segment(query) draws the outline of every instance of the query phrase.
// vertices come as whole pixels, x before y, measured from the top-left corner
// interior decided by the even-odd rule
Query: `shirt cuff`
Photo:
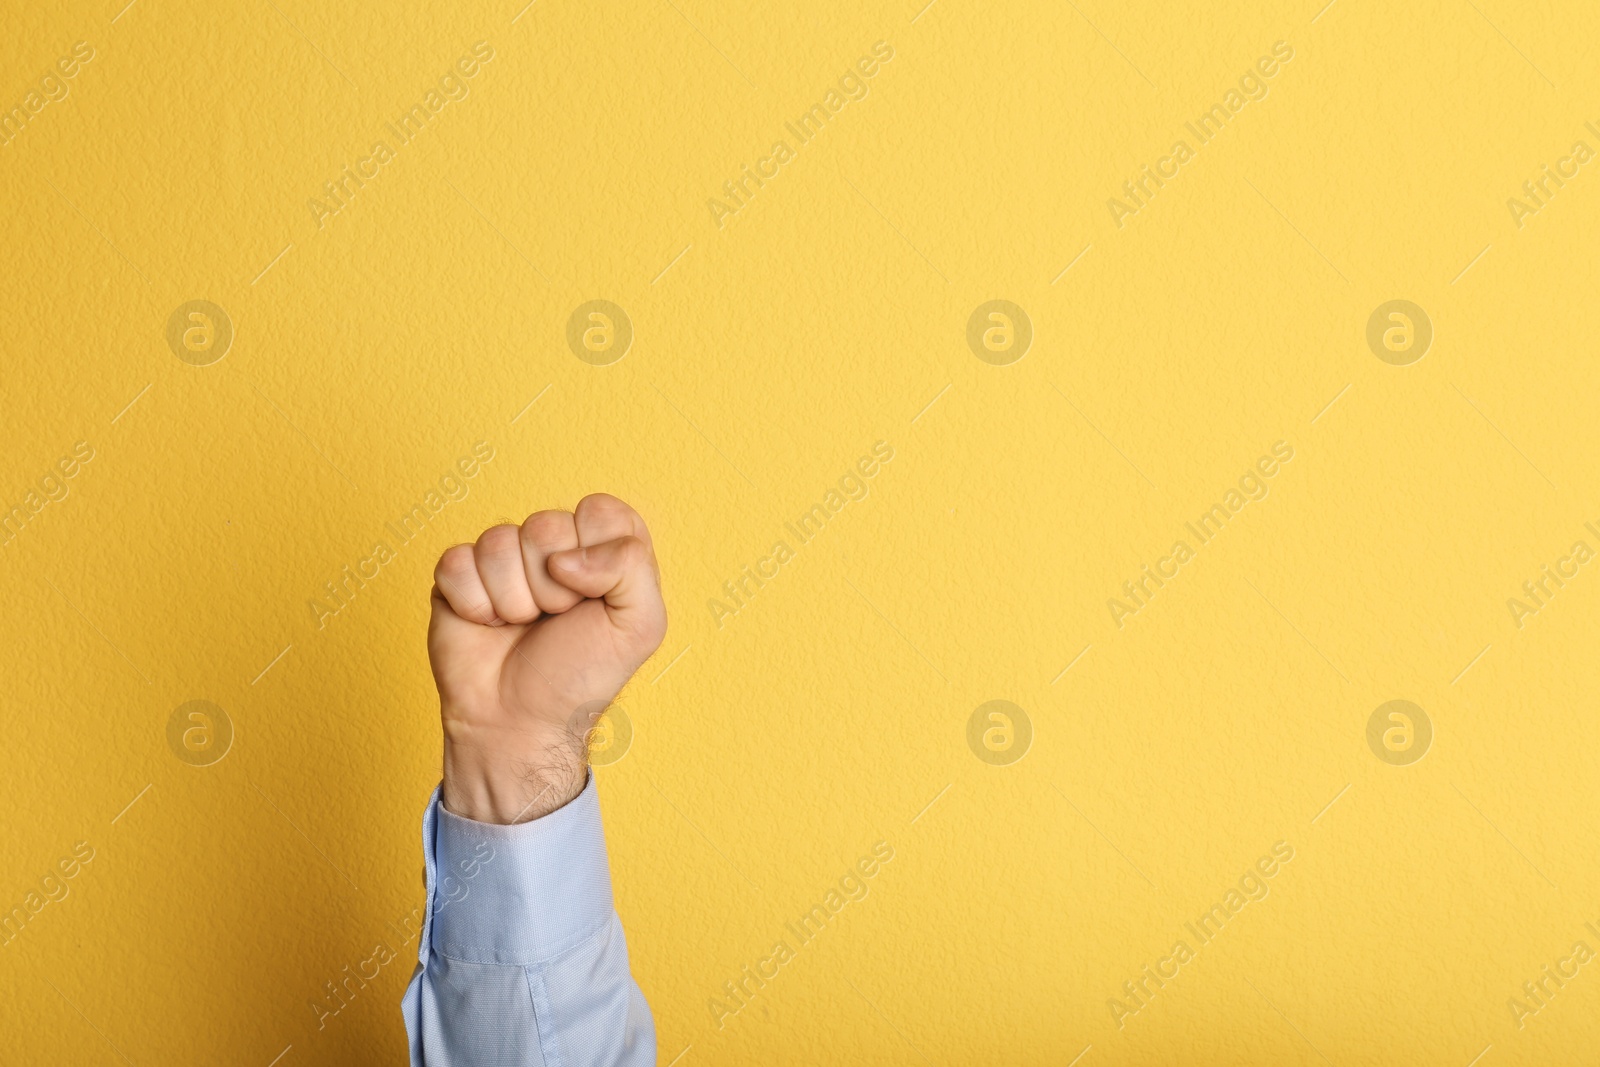
[[[435,825],[433,848],[436,877],[432,886],[431,947],[442,955],[467,962],[524,965],[545,961],[584,941],[609,922],[615,911],[595,780],[591,772],[578,798],[534,821],[513,825],[484,824],[446,811],[437,793],[424,821],[425,829],[430,816]]]

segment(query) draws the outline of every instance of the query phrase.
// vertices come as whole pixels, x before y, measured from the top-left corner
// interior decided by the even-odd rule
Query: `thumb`
[[[587,598],[604,599],[615,622],[661,637],[665,628],[665,613],[654,559],[648,545],[637,536],[626,536],[598,544],[555,552],[548,557],[547,567],[552,579]]]

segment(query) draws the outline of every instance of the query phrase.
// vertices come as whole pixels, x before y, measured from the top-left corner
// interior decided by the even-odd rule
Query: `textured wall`
[[[1600,236],[1600,17],[1592,5],[1489,0],[977,5],[961,0],[783,6],[688,0],[401,5],[115,0],[7,6],[0,42],[3,312],[3,713],[0,1001],[8,1064],[394,1064],[421,892],[417,818],[437,774],[440,739],[423,638],[432,561],[485,526],[606,489],[637,505],[653,525],[673,620],[666,644],[622,696],[597,771],[635,970],[657,1013],[663,1064],[1573,1063],[1600,1044],[1595,665],[1600,595],[1595,248]]]

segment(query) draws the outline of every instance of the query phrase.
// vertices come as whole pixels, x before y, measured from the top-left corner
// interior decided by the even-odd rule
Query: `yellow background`
[[[490,524],[607,489],[638,505],[655,531],[672,619],[667,642],[620,699],[636,729],[627,755],[598,771],[619,905],[668,1064],[1573,1063],[1600,1046],[1600,964],[1591,963],[1520,1027],[1507,1002],[1600,924],[1595,704],[1600,568],[1591,562],[1519,629],[1505,603],[1599,523],[1595,252],[1600,226],[1600,163],[1590,163],[1519,229],[1505,202],[1600,124],[1594,6],[1490,0],[976,5],[964,0],[776,5],[674,0],[342,6],[295,1],[9,4],[0,36],[0,102],[9,108],[80,39],[96,54],[0,153],[3,187],[3,507],[17,505],[79,440],[95,455],[2,550],[4,908],[19,904],[81,839],[96,855],[0,954],[6,1063],[402,1063],[400,998],[416,948],[400,931],[421,902],[418,818],[438,772],[439,728],[422,638],[435,556]],[[1280,439],[1295,459],[1136,616],[1115,625],[1106,604]],[[718,1027],[707,1004],[880,839],[895,859],[745,1007]],[[707,603],[881,439],[895,458],[733,618],[717,623]],[[1106,204],[1280,40],[1295,51],[1254,100],[1120,229]],[[1141,1012],[1117,1020],[1107,1004],[1279,840],[1295,857]],[[479,440],[496,457],[323,628],[307,605]],[[880,39],[895,50],[867,86],[721,229],[707,205]],[[495,58],[321,228],[308,204],[480,40]],[[567,316],[591,298],[623,306],[636,335],[620,363],[592,367],[567,349]],[[1423,360],[1392,367],[1366,346],[1368,315],[1395,297],[1425,308],[1436,335]],[[220,763],[190,767],[167,746],[168,716],[194,698],[225,708],[237,734]],[[1367,747],[1367,718],[1391,698],[1425,708],[1435,737],[1420,763],[1390,767]],[[195,298],[224,307],[236,336],[220,363],[188,366],[166,344],[168,316]],[[1035,337],[1021,361],[994,367],[967,348],[967,317],[990,298],[1024,307]],[[991,767],[967,748],[967,717],[994,698],[1023,707],[1035,733],[1025,759]],[[310,1001],[383,942],[399,957],[322,1028]]]

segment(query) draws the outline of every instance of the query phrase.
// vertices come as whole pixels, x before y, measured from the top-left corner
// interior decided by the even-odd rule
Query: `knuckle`
[[[611,494],[597,493],[584,497],[575,508],[574,517],[580,540],[589,543],[616,539],[630,535],[640,538],[649,546],[649,534],[641,516],[632,506]]]
[[[506,524],[492,527],[484,531],[478,539],[474,550],[476,558],[497,560],[511,556],[520,556],[519,531],[518,526]]]
[[[435,568],[435,580],[442,578],[453,581],[461,577],[465,569],[473,567],[473,548],[468,545],[454,545],[443,552]]]
[[[455,545],[444,552],[435,568],[434,579],[447,603],[459,614],[474,621],[486,621],[493,617],[493,608],[483,592],[477,574],[472,545]]]
[[[569,547],[568,542],[572,540],[573,519],[570,514],[559,511],[540,511],[529,516],[521,528],[521,536],[537,548],[547,552]]]
[[[631,520],[634,513],[632,508],[620,499],[608,493],[594,493],[583,498],[576,507],[575,514],[580,522],[592,523],[599,522],[614,522],[620,520]]]
[[[611,494],[603,492],[595,492],[587,495],[580,500],[578,507],[586,509],[615,507],[620,508],[628,507],[621,499]]]

